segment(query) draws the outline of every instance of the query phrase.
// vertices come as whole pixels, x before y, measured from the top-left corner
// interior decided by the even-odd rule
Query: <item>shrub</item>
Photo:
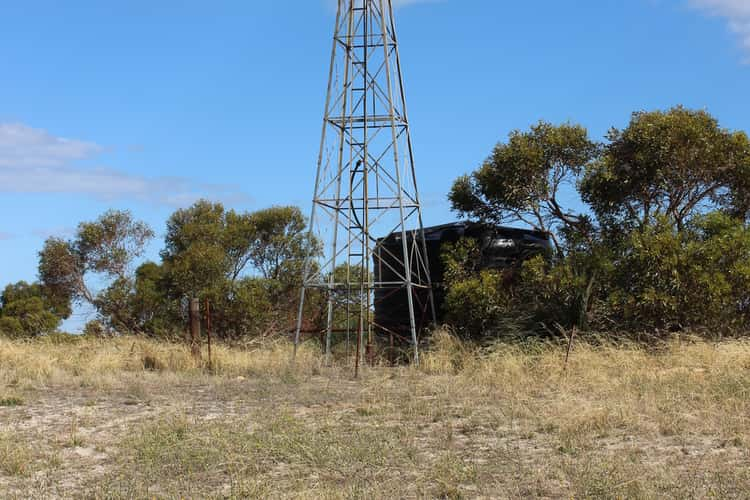
[[[271,327],[278,315],[284,312],[273,299],[276,284],[271,280],[251,278],[240,279],[233,287],[226,290],[213,301],[212,309],[215,313],[213,319],[213,325],[216,331],[221,331],[223,336],[236,338],[244,335],[255,336],[263,333]]]
[[[660,219],[628,234],[609,249],[603,246],[573,251],[551,262],[539,256],[524,262],[520,273],[512,278],[494,272],[472,270],[471,243],[450,247],[446,261],[450,277],[446,301],[447,320],[462,335],[476,338],[485,335],[496,336],[512,324],[531,333],[547,334],[561,327],[602,330],[661,331],[689,329],[721,334],[746,331],[750,317],[750,232],[743,221],[735,219],[722,212],[713,212],[693,217],[683,230],[677,230],[670,221]]]
[[[445,268],[446,290],[444,303],[445,321],[463,338],[481,339],[519,336],[522,332],[528,319],[519,307],[512,291],[513,271],[480,270],[480,250],[477,242],[472,239],[462,239],[455,243],[445,245],[442,255]]]
[[[608,302],[614,315],[632,328],[651,329],[709,328],[713,330],[728,331],[746,327],[750,302],[750,233],[743,223],[719,212],[696,217],[685,231],[676,231],[668,224],[658,222],[632,234],[613,278],[616,284]]]
[[[44,295],[41,287],[37,284],[28,284],[23,281],[13,285],[8,285],[4,290],[1,296],[0,319],[0,333],[9,337],[32,337],[51,333],[55,331],[62,321],[62,317],[56,313],[56,306],[50,303]]]
[[[107,334],[107,330],[102,322],[98,320],[91,320],[85,324],[83,330],[83,334],[87,336],[94,337],[103,337]]]
[[[494,270],[483,270],[476,276],[455,282],[450,287],[446,296],[445,305],[446,320],[453,326],[458,334],[465,337],[478,339],[488,337],[497,337],[517,334],[517,325],[518,315],[511,296],[504,285],[504,277],[502,273]]]
[[[4,316],[6,317],[0,317],[0,335],[2,335],[11,338],[21,338],[27,335],[26,334],[20,321],[18,318]]]

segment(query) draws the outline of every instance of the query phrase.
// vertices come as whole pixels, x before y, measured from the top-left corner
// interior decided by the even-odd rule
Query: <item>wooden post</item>
[[[206,327],[207,338],[208,356],[208,362],[209,370],[213,369],[212,368],[212,364],[211,341],[211,318],[210,303],[207,297],[205,300]]]
[[[201,321],[200,312],[200,300],[194,297],[190,302],[189,314],[190,318],[190,334],[191,350],[192,354],[195,359],[201,359],[200,326]]]

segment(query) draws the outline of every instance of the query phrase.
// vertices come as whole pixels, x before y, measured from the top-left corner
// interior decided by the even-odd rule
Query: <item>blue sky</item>
[[[251,1],[130,0],[123,2],[28,0],[4,3],[0,11],[0,283],[36,277],[36,255],[47,235],[67,236],[80,221],[92,219],[109,208],[129,209],[163,236],[164,221],[173,210],[203,196],[249,211],[276,204],[299,204],[307,212],[312,192],[334,16],[331,0]],[[397,18],[425,221],[429,225],[454,219],[444,199],[453,179],[477,166],[508,132],[542,119],[557,122],[571,120],[587,126],[594,138],[601,138],[610,126],[624,126],[633,110],[664,108],[678,104],[710,110],[726,128],[750,130],[750,0],[529,0],[522,2],[490,0],[399,0]],[[157,236],[148,254],[155,259],[162,244]]]

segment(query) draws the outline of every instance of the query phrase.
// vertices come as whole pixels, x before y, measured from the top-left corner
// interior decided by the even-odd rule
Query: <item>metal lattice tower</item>
[[[339,0],[336,22],[323,129],[310,225],[311,234],[323,247],[321,259],[310,259],[306,267],[295,341],[295,353],[304,323],[305,300],[313,291],[323,294],[328,300],[326,353],[330,355],[331,335],[338,332],[357,334],[357,364],[363,347],[372,348],[375,335],[385,333],[401,337],[413,345],[415,363],[419,361],[419,333],[427,318],[434,322],[434,307],[406,104],[392,4],[392,0]],[[402,300],[408,309],[409,324],[405,331],[397,332],[377,322],[373,313],[377,300],[391,300]],[[390,236],[391,245],[385,245],[383,237]]]

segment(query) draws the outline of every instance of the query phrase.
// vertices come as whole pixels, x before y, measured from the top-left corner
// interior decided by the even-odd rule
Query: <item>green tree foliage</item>
[[[717,120],[705,111],[694,111],[679,107],[667,111],[639,112],[634,114],[627,128],[623,130],[612,129],[608,135],[609,144],[605,147],[603,156],[589,165],[581,185],[582,197],[602,220],[628,227],[642,227],[651,223],[670,221],[680,231],[695,214],[715,209],[722,209],[745,218],[750,207],[750,142],[745,132],[734,132],[720,128]]]
[[[518,336],[525,326],[528,319],[520,312],[519,303],[514,296],[511,284],[514,279],[513,271],[485,270],[480,268],[481,254],[478,242],[470,238],[460,240],[454,244],[446,244],[441,255],[445,269],[446,289],[444,303],[445,320],[453,325],[456,333],[465,338],[482,339]]]
[[[221,335],[232,337],[261,334],[273,328],[282,329],[291,323],[298,297],[303,265],[311,250],[307,242],[305,219],[297,207],[274,207],[250,213],[239,213],[226,209],[220,204],[201,200],[188,208],[175,212],[168,221],[164,250],[160,253],[164,262],[157,273],[156,268],[142,269],[143,276],[136,288],[135,301],[140,303],[139,310],[161,311],[157,318],[174,318],[180,311],[179,302],[188,297],[209,299],[212,305],[214,329]],[[155,301],[171,306],[158,308]]]
[[[557,127],[542,123],[525,132],[513,132],[508,143],[498,145],[480,170],[457,180],[449,197],[454,209],[464,216],[495,223],[517,221],[554,232],[558,253],[551,261],[539,257],[523,263],[522,271],[509,280],[492,281],[486,272],[465,264],[472,262],[464,248],[463,274],[456,276],[448,262],[449,308],[453,308],[453,322],[464,327],[468,312],[478,317],[472,320],[475,329],[489,329],[500,322],[492,305],[511,303],[500,316],[530,319],[529,331],[553,331],[558,327],[643,330],[704,329],[708,331],[745,331],[748,327],[750,250],[747,220],[750,203],[750,142],[744,132],[725,131],[709,113],[678,107],[665,111],[635,113],[626,129],[609,131],[607,145],[591,144],[582,128],[569,125]],[[560,187],[575,188],[590,208],[582,214],[560,207]],[[492,294],[490,288],[496,284],[502,289]],[[484,304],[484,311],[472,304]]]
[[[152,262],[146,262],[136,269],[135,284],[131,301],[132,312],[139,330],[159,336],[168,335],[182,329],[182,314],[179,302],[171,299],[171,282],[165,266]]]
[[[39,254],[39,275],[41,281],[50,294],[58,300],[65,302],[81,302],[85,294],[89,299],[93,300],[93,296],[89,292],[83,281],[82,266],[74,252],[73,243],[57,238],[49,238],[45,243],[43,249]]]
[[[250,222],[255,231],[255,237],[252,241],[249,253],[250,260],[254,268],[266,279],[277,280],[286,285],[296,285],[300,282],[302,274],[302,265],[309,250],[307,239],[305,218],[297,207],[273,207],[268,209],[258,211],[250,215]]]
[[[563,227],[573,227],[580,233],[590,231],[590,217],[565,206],[561,197],[564,186],[574,185],[588,163],[596,156],[599,147],[589,139],[586,129],[578,125],[566,124],[557,126],[541,121],[527,132],[515,131],[511,133],[507,143],[499,143],[481,167],[470,175],[459,177],[455,182],[449,195],[453,209],[463,215],[485,222],[499,224],[520,222],[537,229],[553,233]],[[557,240],[558,251],[563,252]]]
[[[187,320],[187,299],[210,300],[214,330],[218,336],[233,337],[261,334],[288,327],[295,310],[304,260],[312,253],[305,234],[306,222],[299,209],[292,207],[275,207],[251,213],[226,210],[221,204],[200,200],[190,207],[176,211],[169,219],[161,263],[145,262],[133,271],[133,266],[154,233],[144,224],[133,220],[128,212],[108,212],[94,222],[81,224],[74,238],[67,240],[49,238],[40,254],[40,278],[52,296],[92,304],[100,316],[95,329],[125,333],[134,332],[162,336],[173,336],[182,333]],[[103,287],[97,291],[92,288],[103,283]]]
[[[481,271],[481,251],[480,246],[476,239],[470,238],[465,238],[453,243],[448,243],[443,246],[441,256],[444,266],[446,283],[453,284],[470,278]]]
[[[151,262],[146,262],[137,268],[133,277],[117,279],[98,295],[96,301],[100,318],[92,328],[107,328],[119,332],[134,332],[162,337],[178,336],[183,331],[185,320],[180,301],[172,298],[170,294],[170,282],[164,266]]]
[[[91,320],[85,324],[82,332],[84,336],[91,337],[100,338],[107,336],[108,330],[102,322],[98,320]]]
[[[90,304],[116,328],[131,326],[126,308],[128,294],[133,282],[131,267],[137,258],[143,255],[147,243],[153,236],[153,232],[145,223],[134,220],[130,212],[113,210],[105,213],[95,221],[80,223],[73,239],[49,238],[40,253],[39,272],[41,284],[55,302],[66,303],[73,302]],[[94,289],[94,284],[105,284],[100,292]]]
[[[750,231],[744,222],[719,211],[694,216],[682,231],[678,231],[666,216],[637,230],[632,231],[609,247],[600,244],[585,251],[571,251],[563,258],[551,262],[540,256],[524,262],[520,273],[508,275],[501,281],[490,281],[486,271],[472,270],[473,258],[467,259],[469,272],[449,272],[449,291],[446,298],[447,320],[474,338],[489,335],[498,336],[498,330],[513,334],[523,327],[529,334],[555,334],[560,327],[567,329],[574,327],[602,331],[670,331],[688,329],[714,334],[744,332],[750,325]]]
[[[176,211],[168,220],[165,247],[160,253],[177,296],[202,297],[212,293],[216,293],[225,280],[235,280],[241,274],[249,259],[249,248],[254,232],[247,217],[241,217],[231,212],[227,213],[221,204],[201,200],[189,208]]]
[[[457,332],[464,337],[479,339],[489,337],[507,336],[508,319],[518,319],[514,309],[514,303],[510,294],[506,289],[504,276],[501,272],[493,270],[483,270],[478,273],[466,279],[458,281],[450,285],[445,301],[445,308],[446,320],[455,326]]]
[[[657,329],[710,328],[714,331],[744,329],[747,325],[750,294],[750,232],[742,222],[719,211],[693,218],[683,231],[676,231],[671,221],[665,216],[630,235],[622,259],[618,262],[612,277],[613,291],[608,297],[610,314],[620,322],[634,329]]]
[[[570,124],[554,125],[540,121],[527,132],[513,131],[506,143],[499,143],[481,167],[470,175],[460,177],[454,184],[449,196],[453,209],[462,215],[490,224],[521,223],[549,233],[556,247],[556,264],[561,264],[572,252],[579,255],[574,265],[568,265],[556,276],[563,282],[556,284],[548,279],[540,279],[550,270],[535,274],[539,279],[535,284],[520,288],[526,291],[535,286],[548,286],[538,295],[526,293],[526,302],[517,302],[516,309],[523,308],[523,317],[537,317],[540,324],[556,323],[584,325],[587,319],[587,312],[597,270],[593,267],[597,260],[582,258],[584,254],[598,246],[599,231],[590,215],[565,206],[564,199],[570,199],[563,190],[576,186],[590,162],[597,158],[602,147],[589,139],[587,130],[579,125]],[[543,307],[531,308],[546,293],[555,297],[554,303],[547,300]],[[447,299],[460,302],[461,296],[454,292],[448,294]],[[569,287],[565,298],[558,295],[556,288]],[[508,280],[500,281],[501,286],[510,287]],[[462,290],[471,291],[471,286],[461,286]],[[527,271],[527,278],[533,275]],[[454,288],[460,283],[454,281]]]
[[[221,336],[233,338],[246,337],[253,337],[274,334],[288,328],[291,323],[291,319],[295,311],[291,303],[287,300],[279,301],[279,294],[273,281],[260,278],[244,277],[233,284],[232,289],[221,295],[220,302],[213,305],[216,330]]]
[[[235,282],[249,269],[263,278],[291,284],[301,276],[301,264],[309,251],[305,231],[305,219],[297,207],[275,207],[251,213],[239,214],[232,210],[226,211],[222,205],[203,200],[186,209],[175,212],[168,221],[165,248],[161,254],[174,284],[180,293],[196,296],[203,294],[225,281]]]
[[[39,283],[29,284],[23,281],[6,286],[0,297],[0,334],[15,338],[31,337],[53,333],[59,326],[63,319],[69,317],[71,313],[70,304],[64,304],[57,298],[51,299]]]

